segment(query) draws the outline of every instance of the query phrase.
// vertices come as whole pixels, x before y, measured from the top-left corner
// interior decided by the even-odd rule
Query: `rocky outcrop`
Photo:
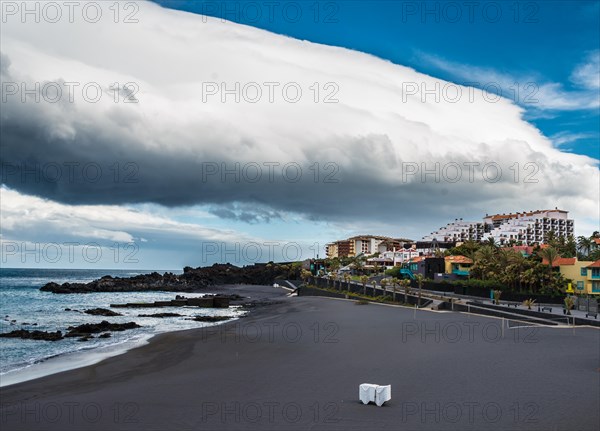
[[[150,317],[159,318],[176,317],[180,317],[181,315],[177,313],[167,313],[169,312],[165,313],[147,314],[139,314],[138,317]]]
[[[227,320],[232,319],[232,317],[224,316],[195,316],[192,320],[200,322],[218,322]]]
[[[88,314],[98,316],[106,316],[110,317],[115,316],[122,316],[122,314],[115,312],[111,310],[100,308],[93,308],[95,309],[91,309],[85,310],[85,313]]]
[[[174,307],[191,306],[207,308],[228,308],[231,297],[228,295],[208,295],[198,298],[187,298],[177,295],[176,299],[167,301],[161,301],[137,303],[113,304],[109,305],[113,308],[146,308],[169,307]],[[240,295],[231,295],[237,297]]]
[[[270,285],[277,279],[299,279],[300,266],[296,265],[285,265],[270,263],[239,267],[229,264],[215,264],[209,267],[201,267],[197,268],[185,267],[182,274],[176,275],[169,272],[162,275],[156,272],[125,278],[106,276],[88,283],[69,283],[59,284],[52,282],[43,286],[40,290],[56,293],[126,292],[139,291],[160,291],[189,292],[201,290],[209,286],[229,284],[243,284]]]
[[[53,341],[57,341],[63,339],[62,331],[51,332],[39,331],[38,330],[32,331],[24,330],[20,330],[16,330],[8,333],[4,333],[0,334],[0,337],[11,338],[17,338],[35,340]]]
[[[141,326],[134,322],[120,323],[110,323],[107,321],[101,321],[103,322],[92,324],[84,324],[74,327],[72,326],[67,328],[68,332],[66,333],[65,337],[80,337],[84,338],[90,336],[90,334],[103,332],[116,331],[121,331],[138,328]]]

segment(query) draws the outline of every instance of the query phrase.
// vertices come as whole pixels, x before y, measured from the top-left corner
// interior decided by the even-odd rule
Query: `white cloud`
[[[576,84],[591,90],[596,90],[596,95],[598,96],[597,90],[600,89],[600,50],[597,50],[590,53],[586,59],[586,61],[576,67],[571,76],[571,80]]]
[[[480,87],[486,88],[530,109],[539,110],[582,110],[597,109],[600,105],[600,98],[598,94],[598,79],[599,74],[598,61],[598,52],[589,56],[587,62],[576,67],[571,77],[572,81],[581,87],[576,90],[569,90],[564,88],[563,84],[549,81],[538,76],[530,75],[514,76],[499,72],[493,69],[455,63],[436,56],[423,53],[418,54],[419,59],[440,69],[451,74],[458,79],[475,83]]]
[[[230,230],[213,228],[191,223],[182,223],[165,216],[157,215],[148,210],[142,211],[123,206],[105,205],[67,205],[33,196],[25,195],[4,186],[0,188],[0,199],[2,203],[2,213],[0,217],[5,239],[12,236],[31,241],[43,239],[48,242],[63,243],[67,241],[89,242],[96,241],[105,245],[114,242],[126,243],[138,241],[147,243],[149,238],[156,238],[157,234],[168,237],[175,242],[183,239],[195,241],[222,241],[226,242],[245,241],[256,241],[260,239]]]
[[[362,53],[297,40],[229,22],[167,9],[141,2],[137,24],[115,23],[109,18],[92,25],[84,21],[32,24],[10,19],[2,27],[3,64],[2,82],[79,81],[75,103],[21,102],[19,95],[9,97],[2,110],[3,162],[17,166],[24,161],[41,166],[97,163],[105,168],[101,181],[82,180],[36,181],[5,168],[2,181],[12,189],[2,191],[3,229],[24,234],[29,228],[38,235],[50,232],[84,237],[126,240],[142,237],[151,242],[168,237],[238,239],[238,233],[174,221],[163,208],[137,211],[122,205],[147,203],[179,208],[202,205],[207,224],[214,215],[249,220],[278,220],[281,214],[299,214],[310,220],[324,220],[343,225],[368,220],[371,226],[386,225],[414,231],[414,226],[434,226],[458,215],[468,218],[495,211],[501,212],[560,206],[587,225],[598,219],[599,176],[595,159],[563,152],[523,118],[524,110],[506,98],[493,101],[486,95]],[[98,82],[106,90],[111,83],[137,83],[136,104],[114,103],[108,90],[97,104],[84,102],[80,90],[85,82]],[[567,94],[551,83],[539,88],[543,107],[573,109],[598,105],[587,92]],[[229,88],[257,82],[264,94],[258,103],[235,102],[231,94],[223,104],[219,94],[202,99],[207,82],[223,83]],[[407,163],[427,167],[455,163],[462,167],[462,178],[456,182],[402,175]],[[262,180],[255,183],[244,177],[213,175],[204,178],[208,162],[263,166]],[[110,166],[132,161],[138,169],[134,183],[114,179]],[[491,161],[503,169],[500,182],[485,181],[480,168]],[[283,178],[281,167],[286,163],[298,163],[304,168],[299,182]],[[281,90],[289,82],[303,90],[298,103],[285,102]],[[527,163],[535,164],[534,182],[524,184]],[[275,103],[269,103],[267,82],[276,82]],[[463,163],[480,163],[473,181]],[[271,182],[264,164],[280,163]],[[505,81],[509,78],[477,71],[480,77]],[[427,95],[415,90],[437,88],[442,94]],[[447,89],[463,92],[459,100],[449,100],[455,94],[442,92]],[[313,102],[315,81],[320,89],[317,103]],[[331,93],[338,103],[322,103]],[[311,166],[319,162],[318,181]],[[332,172],[335,183],[323,181]],[[517,162],[519,173],[517,181],[513,169]],[[324,169],[329,161],[335,171]],[[467,68],[456,73],[472,74]]]
[[[560,147],[570,143],[578,141],[582,139],[588,139],[596,137],[597,138],[599,134],[585,133],[575,133],[565,131],[554,134],[551,138],[555,146]]]

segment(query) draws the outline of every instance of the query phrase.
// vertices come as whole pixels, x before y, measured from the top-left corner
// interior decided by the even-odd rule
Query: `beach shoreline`
[[[154,337],[170,333],[215,326],[240,319],[233,316],[231,320],[211,323],[198,323],[198,328],[171,329],[163,332],[139,334],[131,339],[106,346],[102,346],[62,353],[51,356],[0,375],[0,388],[2,388],[55,374],[96,364],[105,359],[124,354],[131,350],[147,345]],[[238,301],[240,305],[256,300],[260,301],[266,297],[270,297],[274,292],[270,286],[262,286],[266,289],[252,289],[253,295]],[[213,288],[210,292],[229,293],[235,293],[239,294],[250,291],[241,285],[220,285]],[[194,293],[206,294],[206,289],[202,289]],[[288,293],[284,288],[279,294]]]
[[[192,329],[155,335],[147,344],[96,364],[2,388],[2,421],[10,430],[43,429],[77,430],[84,429],[160,430],[181,429],[332,429],[339,430],[368,429],[499,429],[540,430],[595,429],[600,418],[594,406],[600,401],[598,363],[598,329],[579,327],[574,335],[569,329],[541,328],[534,333],[514,332],[502,338],[495,336],[499,321],[481,316],[406,309],[375,304],[359,305],[354,301],[309,297],[288,297],[284,294],[240,320],[209,328]],[[392,384],[392,400],[381,407],[358,402],[358,385],[362,383]],[[477,328],[457,341],[451,338],[450,328]],[[422,338],[423,324],[428,335]]]

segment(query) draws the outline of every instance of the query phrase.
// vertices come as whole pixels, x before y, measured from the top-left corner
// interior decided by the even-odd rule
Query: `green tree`
[[[338,271],[339,270],[341,266],[340,262],[338,258],[334,258],[330,263],[329,267],[329,271],[334,273]]]
[[[580,250],[580,256],[582,260],[583,260],[588,257],[592,249],[593,239],[593,237],[591,237],[579,236],[577,242],[578,249]]]
[[[475,253],[483,246],[478,242],[469,240],[457,247],[454,247],[448,250],[451,255],[462,255],[467,257],[475,261]]]
[[[472,269],[473,273],[481,279],[484,280],[495,277],[497,260],[496,258],[497,250],[494,246],[484,245],[475,253],[474,260],[474,264]]]
[[[301,272],[301,277],[305,284],[306,284],[308,280],[312,277],[312,273],[310,271],[303,269]]]
[[[391,279],[391,281],[393,292],[393,301],[396,302],[396,298],[397,286],[399,282],[399,279],[395,277]]]
[[[406,279],[401,279],[400,278],[399,283],[403,288],[404,292],[404,302],[407,303],[408,303],[408,295],[410,292],[410,280]]]
[[[359,254],[361,255],[355,256],[352,260],[352,265],[357,274],[362,274],[364,270],[365,257],[363,254]]]
[[[360,278],[361,284],[362,282],[363,290],[363,295],[367,296],[366,295],[366,286],[368,282],[369,278],[368,276],[364,275],[363,274]]]
[[[385,296],[387,291],[386,290],[387,285],[388,283],[388,279],[384,278],[380,281],[380,283],[381,287],[384,292],[383,295]]]
[[[347,291],[350,291],[350,287],[349,283],[351,279],[350,273],[346,272],[343,277],[346,284]]]
[[[554,261],[560,257],[559,253],[558,252],[555,248],[551,247],[546,247],[548,248],[541,249],[539,253],[540,257],[543,259],[547,260],[548,270],[549,275],[551,275]]]
[[[418,307],[421,307],[421,301],[422,287],[425,277],[421,274],[417,274],[415,277],[416,280],[418,285]]]

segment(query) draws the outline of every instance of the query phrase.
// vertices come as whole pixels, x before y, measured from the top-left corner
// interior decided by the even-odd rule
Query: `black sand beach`
[[[269,287],[246,286],[241,288],[277,303],[258,307],[247,317],[223,326],[164,334],[153,338],[149,344],[90,366],[2,388],[1,426],[5,430],[215,430],[266,429],[357,430],[376,429],[401,430],[596,430],[600,428],[600,331],[592,328],[523,328],[502,330],[499,319],[447,312],[415,311],[406,308],[313,297],[285,297],[286,291]],[[392,384],[392,399],[382,407],[360,404],[357,391],[360,383]]]

